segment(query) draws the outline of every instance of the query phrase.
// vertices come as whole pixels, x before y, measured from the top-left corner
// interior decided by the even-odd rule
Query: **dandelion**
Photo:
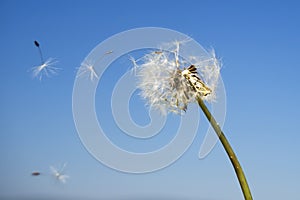
[[[205,60],[192,55],[188,60],[193,63],[187,66],[187,62],[180,57],[180,42],[175,42],[170,50],[152,52],[139,59],[142,63],[138,64],[137,60],[134,61],[134,67],[137,72],[138,83],[137,87],[141,90],[140,94],[142,98],[146,99],[148,105],[159,110],[164,114],[170,112],[181,113],[186,111],[189,103],[197,102],[200,107],[218,136],[233,166],[239,181],[245,200],[252,200],[251,193],[241,166],[232,148],[218,124],[203,101],[211,102],[216,100],[216,89],[220,74],[220,62],[216,58],[214,50],[210,52],[211,57]]]
[[[187,66],[187,62],[179,57],[179,51],[180,49],[179,42],[176,42],[172,51],[155,51],[146,55],[142,58],[135,60],[131,59],[137,72],[136,74],[138,78],[138,88],[141,90],[140,95],[147,100],[147,104],[153,108],[158,109],[164,114],[169,112],[182,113],[182,111],[186,111],[189,103],[196,102],[196,97],[199,96],[208,101],[212,101],[215,97],[215,90],[219,77],[220,65],[217,61],[213,67],[210,60],[204,63],[194,58],[197,62],[193,65]],[[209,72],[215,75],[213,77],[205,75]],[[137,64],[139,60],[141,64]],[[197,73],[199,69],[200,73]]]
[[[85,75],[89,75],[88,76],[91,81],[93,81],[99,78],[99,77],[94,67],[95,64],[91,61],[84,61],[79,68],[78,75],[77,73],[77,78],[81,77]],[[99,59],[100,60],[105,56],[109,54],[113,53],[113,51],[108,51],[104,53]]]
[[[42,80],[42,77],[45,76],[50,77],[50,75],[55,75],[58,73],[59,69],[60,68],[54,67],[57,62],[58,62],[56,59],[50,58],[45,61],[44,60],[43,55],[41,50],[40,45],[37,41],[34,41],[35,46],[39,49],[40,58],[41,60],[41,64],[32,68],[31,71],[32,71],[32,75],[33,77],[37,77],[40,80]]]
[[[68,175],[64,174],[64,170],[66,166],[66,162],[60,170],[57,170],[55,167],[51,166],[50,165],[50,169],[51,171],[53,176],[59,181],[63,183],[66,183],[66,179],[70,178],[69,177]]]

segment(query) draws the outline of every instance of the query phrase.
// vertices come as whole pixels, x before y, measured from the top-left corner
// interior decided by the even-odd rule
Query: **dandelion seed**
[[[60,69],[60,68],[54,67],[54,66],[58,61],[56,59],[50,58],[48,59],[40,65],[32,68],[31,71],[32,71],[32,75],[33,77],[37,77],[40,80],[42,80],[43,76],[51,77],[49,76],[54,75],[56,75]]]
[[[217,61],[213,58],[206,61],[194,57],[194,63],[187,68],[186,63],[188,62],[179,57],[180,45],[181,43],[177,41],[170,46],[171,51],[161,51],[147,54],[142,58],[140,63],[134,62],[135,68],[137,71],[138,83],[137,87],[141,90],[140,94],[142,98],[146,99],[148,105],[155,109],[159,110],[164,114],[171,112],[181,114],[183,110],[185,112],[189,103],[196,102],[196,97],[200,97],[204,100],[210,101],[215,98],[215,91],[219,75],[220,66]]]
[[[133,68],[132,72],[134,72],[134,75],[137,75],[137,69],[139,66],[137,63],[141,60],[139,59],[135,59],[134,57],[130,56],[129,59],[132,63],[133,64]]]
[[[94,68],[94,65],[89,62],[83,62],[80,67],[79,70],[78,75],[77,73],[77,78],[78,78],[87,74],[88,75],[90,80],[93,81],[95,80],[93,79],[98,79],[99,77]]]
[[[90,61],[84,61],[79,68],[78,75],[77,73],[77,78],[82,77],[86,75],[88,76],[91,81],[93,81],[99,78],[99,77],[94,67],[94,62]],[[105,56],[109,54],[113,53],[112,49],[111,51],[108,51],[103,54],[98,60],[100,60]]]
[[[105,55],[113,53],[113,51],[111,50],[106,52],[105,51]]]
[[[31,175],[33,176],[37,176],[41,175],[41,173],[37,171],[36,172],[32,172]]]
[[[58,170],[52,166],[50,166],[50,171],[51,169],[52,174],[56,179],[57,180],[63,183],[66,183],[66,181],[69,177],[68,175],[64,174],[64,170],[66,166],[66,162],[60,170]]]
[[[43,55],[41,50],[40,45],[37,41],[34,41],[35,46],[39,49],[40,58],[41,60],[41,64],[32,68],[31,71],[32,71],[32,75],[33,77],[37,77],[40,80],[42,80],[42,77],[45,76],[50,77],[50,75],[56,75],[60,69],[56,67],[54,67],[57,62],[58,62],[56,59],[50,58],[45,61],[44,60]]]

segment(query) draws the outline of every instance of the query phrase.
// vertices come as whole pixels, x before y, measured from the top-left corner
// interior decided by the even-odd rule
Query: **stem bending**
[[[213,128],[218,136],[230,160],[233,166],[242,190],[245,200],[252,200],[252,196],[245,175],[239,162],[231,146],[225,136],[220,127],[208,109],[203,101],[200,97],[197,97],[197,101],[202,110]]]

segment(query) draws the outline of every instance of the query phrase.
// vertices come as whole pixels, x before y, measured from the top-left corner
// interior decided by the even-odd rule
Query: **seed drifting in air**
[[[113,52],[114,51],[111,50],[107,51],[98,58],[97,61],[86,60],[80,64],[82,65],[80,66],[77,74],[77,78],[85,76],[89,77],[90,81],[93,81],[99,79],[99,77],[96,70],[95,69],[95,63],[100,61],[106,56],[113,53]]]
[[[34,172],[32,172],[31,175],[33,176],[37,176],[41,175],[41,173],[36,171]]]
[[[32,68],[30,71],[32,72],[32,76],[35,78],[36,76],[40,81],[45,74],[48,78],[51,75],[57,74],[59,69],[53,66],[57,63],[57,60],[52,58],[48,58],[45,62],[44,60],[41,48],[39,42],[35,40],[34,43],[34,45],[38,48],[41,62],[41,64]]]

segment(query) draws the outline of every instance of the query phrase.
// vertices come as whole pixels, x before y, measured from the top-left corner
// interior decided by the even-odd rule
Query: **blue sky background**
[[[300,72],[298,55],[300,51],[300,14],[298,1],[253,1],[249,2],[235,1],[155,1],[10,1],[0,1],[0,21],[1,25],[0,50],[1,98],[0,127],[0,198],[23,199],[27,198],[90,199],[205,199],[209,200],[224,199],[243,199],[234,171],[221,145],[217,145],[207,158],[200,161],[197,156],[199,148],[204,136],[204,131],[200,131],[191,147],[182,158],[168,168],[154,173],[139,175],[120,173],[101,164],[86,151],[77,134],[72,115],[72,91],[77,68],[90,51],[103,40],[117,33],[134,28],[150,26],[169,28],[191,36],[206,48],[213,46],[223,62],[222,77],[227,91],[227,115],[224,130],[236,152],[244,168],[254,199],[296,199],[299,195],[300,164],[299,105],[300,99],[298,77]],[[45,57],[56,57],[59,61],[57,67],[63,68],[59,75],[41,80],[32,79],[28,70],[40,63],[39,52],[33,44],[34,39],[39,41]],[[71,176],[66,185],[58,184],[49,174],[49,165],[59,166],[65,162],[69,163],[65,172]],[[35,169],[45,174],[36,178],[30,175]],[[206,131],[207,124],[203,126]]]

